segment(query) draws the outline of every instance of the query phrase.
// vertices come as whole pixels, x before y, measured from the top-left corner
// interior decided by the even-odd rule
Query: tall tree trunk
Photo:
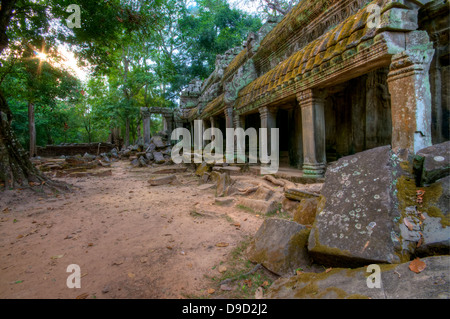
[[[26,185],[30,182],[40,182],[46,180],[46,179],[32,164],[26,151],[20,144],[11,128],[12,114],[2,93],[0,90],[0,183],[5,185],[6,188],[13,188],[17,186],[21,186]]]
[[[37,156],[36,140],[36,136],[35,115],[35,108],[33,103],[29,101],[28,106],[28,113],[29,141],[29,153],[30,157],[34,157]]]
[[[1,90],[0,91],[0,191],[3,184],[6,189],[21,186],[28,186],[30,182],[38,183],[49,186],[53,190],[67,190],[70,188],[64,183],[54,182],[50,180],[37,169],[33,165],[27,153],[17,139],[11,127],[12,113]],[[16,0],[2,1],[0,8],[0,55],[7,46],[9,41],[6,31],[11,19],[15,12]]]
[[[130,122],[129,118],[126,118],[126,124],[125,141],[125,147],[128,147],[130,144]]]

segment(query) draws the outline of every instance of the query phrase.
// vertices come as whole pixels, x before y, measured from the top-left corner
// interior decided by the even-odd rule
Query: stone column
[[[233,126],[233,110],[232,106],[227,106],[224,111],[225,115],[226,128],[232,128]]]
[[[228,105],[225,109],[224,111],[225,115],[225,121],[226,129],[229,128],[233,128],[233,109],[231,105]],[[234,161],[234,149],[230,150],[227,148],[226,147],[225,154],[228,163],[228,159],[233,159],[233,163]],[[227,145],[227,136],[226,132],[223,132],[224,136],[224,145]],[[234,139],[234,134],[232,138]]]
[[[237,114],[234,114],[233,121],[235,129],[239,127],[244,129],[245,131],[245,117],[241,115]]]
[[[163,126],[163,131],[166,131],[167,129],[167,123],[168,125],[166,117],[164,115],[162,116]]]
[[[150,142],[151,137],[150,126],[151,123],[150,118],[151,114],[149,113],[147,109],[143,110],[141,108],[141,112],[143,117],[143,133],[144,143],[149,144]]]
[[[216,126],[215,120],[214,117],[211,116],[209,120],[210,122],[210,126],[211,128],[215,128]]]
[[[276,119],[277,109],[275,108],[270,108],[266,106],[259,108],[260,117],[261,121],[261,128],[267,128],[267,145],[268,153],[270,153],[271,147],[271,128],[276,128]]]
[[[202,119],[202,126],[203,130],[201,134],[203,138],[203,135],[208,128],[211,128],[211,123],[210,119]],[[205,146],[210,143],[210,141],[204,140],[203,141],[203,148],[207,147]]]
[[[324,95],[320,92],[309,89],[296,94],[301,109],[302,121],[303,156],[303,172],[305,177],[323,177],[325,172],[326,164],[325,122],[324,111]]]
[[[173,118],[172,114],[162,114],[163,118],[164,127],[164,131],[168,131],[169,135],[172,133],[173,127]]]
[[[432,44],[429,40],[426,31],[417,31],[410,33],[407,37],[406,46],[406,50],[400,53],[393,55],[388,76],[388,85],[391,98],[392,128],[392,150],[405,159],[408,153],[415,154],[418,150],[432,145],[431,135],[431,97],[429,71],[430,64],[433,57],[434,51]]]

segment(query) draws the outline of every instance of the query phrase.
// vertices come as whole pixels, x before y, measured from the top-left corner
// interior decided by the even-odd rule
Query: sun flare
[[[43,52],[36,52],[36,55],[40,60],[45,61],[47,60],[47,54],[46,54]]]

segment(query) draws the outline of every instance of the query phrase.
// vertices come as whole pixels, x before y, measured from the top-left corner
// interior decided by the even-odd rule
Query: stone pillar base
[[[303,164],[302,168],[303,170],[303,176],[306,177],[317,178],[321,178],[325,176],[326,165],[324,164]]]

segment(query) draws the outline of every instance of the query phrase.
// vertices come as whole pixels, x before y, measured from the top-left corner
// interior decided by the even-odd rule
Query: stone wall
[[[48,145],[45,147],[38,147],[37,154],[42,157],[54,157],[63,155],[68,156],[73,156],[78,154],[82,156],[86,153],[94,155],[110,152],[115,146],[114,144],[106,143],[71,143],[73,144],[61,145]]]

